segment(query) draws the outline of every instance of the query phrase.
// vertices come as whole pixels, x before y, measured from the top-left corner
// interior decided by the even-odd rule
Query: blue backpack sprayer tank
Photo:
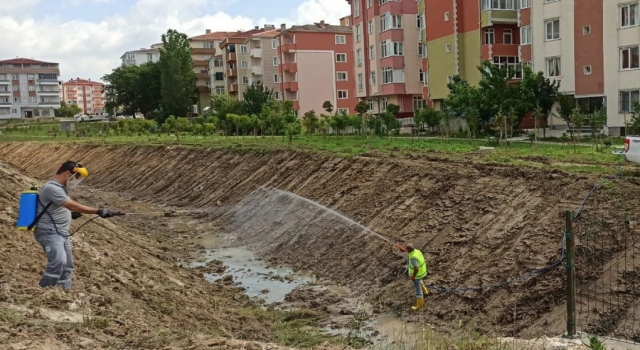
[[[50,203],[44,208],[40,214],[37,214],[38,194],[38,187],[31,187],[31,189],[22,192],[20,196],[18,219],[16,225],[17,229],[21,231],[30,231],[34,229],[37,222],[47,210],[51,203]]]

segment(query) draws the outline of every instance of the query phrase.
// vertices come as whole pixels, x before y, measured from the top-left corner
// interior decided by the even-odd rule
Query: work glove
[[[398,244],[395,244],[394,247],[399,248],[400,251],[402,252],[406,252],[406,249]]]
[[[110,218],[117,214],[113,212],[103,208],[99,208],[96,214],[102,218]]]
[[[81,217],[82,215],[82,213],[76,212],[72,212],[71,215],[73,220],[75,220]]]

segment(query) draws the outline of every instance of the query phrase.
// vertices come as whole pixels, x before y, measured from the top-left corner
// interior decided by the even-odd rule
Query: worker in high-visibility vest
[[[428,267],[425,259],[421,251],[414,248],[413,244],[409,243],[404,247],[396,244],[395,247],[399,248],[401,252],[409,254],[405,258],[407,263],[409,278],[413,282],[416,298],[416,305],[411,308],[414,310],[419,310],[423,308],[424,304],[424,298],[429,292],[423,281],[427,276],[428,272]]]

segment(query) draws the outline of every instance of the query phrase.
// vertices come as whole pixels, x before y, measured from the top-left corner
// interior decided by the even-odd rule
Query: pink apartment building
[[[271,77],[264,76],[265,80],[272,79],[274,83],[282,82],[281,89],[283,99],[293,101],[295,108],[301,118],[307,111],[313,110],[318,114],[325,112],[322,106],[325,101],[330,101],[334,107],[334,111],[342,111],[350,114],[355,113],[355,107],[359,101],[356,95],[355,88],[356,84],[353,71],[353,44],[351,27],[330,25],[323,21],[310,25],[294,26],[288,29],[282,28],[278,38],[279,73]]]
[[[104,84],[94,81],[79,78],[75,79],[72,79],[62,84],[63,100],[66,104],[70,105],[75,104],[82,109],[84,114],[89,115],[96,115],[105,112],[105,104],[103,92]]]

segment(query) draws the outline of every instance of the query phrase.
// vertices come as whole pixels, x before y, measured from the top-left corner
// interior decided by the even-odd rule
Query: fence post
[[[574,262],[574,253],[575,243],[572,224],[573,222],[573,211],[566,211],[566,226],[565,230],[566,240],[566,267],[567,289],[567,332],[566,336],[570,338],[576,336],[576,321],[575,317],[576,307],[575,269]]]

